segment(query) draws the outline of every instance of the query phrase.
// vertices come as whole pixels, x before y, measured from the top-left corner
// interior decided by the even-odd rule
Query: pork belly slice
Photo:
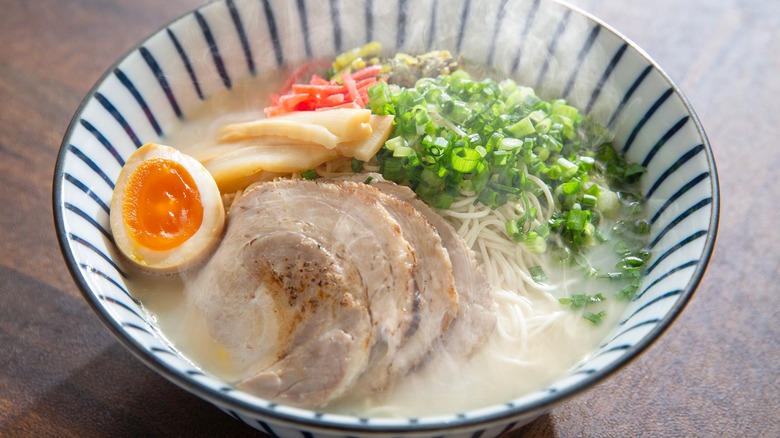
[[[238,387],[261,396],[297,405],[321,406],[343,394],[366,369],[370,353],[379,342],[389,354],[395,354],[414,322],[414,252],[403,237],[399,224],[375,198],[345,187],[309,181],[280,180],[251,186],[231,207],[226,234],[220,246],[189,287],[188,298],[202,314],[215,340],[222,344],[245,377],[237,383]],[[374,317],[375,309],[382,309],[381,317]]]
[[[418,199],[410,189],[377,178],[371,186],[356,181],[366,176],[355,176],[353,181],[315,180],[281,180],[254,184],[231,205],[225,237],[216,252],[189,284],[187,299],[201,312],[214,339],[222,345],[241,374],[236,387],[281,402],[311,407],[323,406],[349,392],[381,391],[416,368],[444,356],[455,359],[468,357],[495,327],[495,312],[488,284],[478,268],[472,251],[444,219]]]
[[[387,194],[395,197],[410,204],[426,218],[438,233],[451,261],[455,288],[459,298],[459,313],[442,339],[444,354],[434,353],[431,357],[442,356],[455,361],[465,360],[475,352],[495,328],[496,322],[496,305],[492,297],[489,283],[477,264],[474,253],[451,225],[423,201],[419,199],[412,189],[384,179],[380,174],[361,174],[348,178],[354,181],[365,181],[370,176],[372,186]]]
[[[405,375],[424,360],[434,343],[442,337],[458,313],[459,305],[458,295],[455,290],[452,265],[439,235],[426,218],[410,204],[395,197],[384,193],[376,188],[359,182],[337,181],[336,183],[352,189],[375,199],[381,203],[401,227],[402,234],[414,251],[416,263],[413,272],[415,301],[414,318],[411,325],[404,334],[403,341],[395,354],[388,354],[377,347],[371,357],[368,372],[364,373],[359,385],[375,391],[382,389],[389,383]],[[386,311],[385,307],[376,306],[372,301],[371,309],[375,318],[381,317]]]
[[[371,340],[371,323],[366,303],[360,293],[354,294],[348,291],[361,289],[359,275],[352,266],[342,266],[315,240],[299,231],[276,231],[249,240],[242,255],[244,264],[256,275],[263,290],[273,301],[274,316],[282,331],[277,339],[286,341],[287,346],[279,349],[268,366],[256,364],[250,368],[249,376],[239,383],[238,387],[249,392],[296,404],[321,404],[343,393],[364,370]]]

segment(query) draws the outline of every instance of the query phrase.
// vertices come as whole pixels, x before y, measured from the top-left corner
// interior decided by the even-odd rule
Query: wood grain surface
[[[780,238],[780,218],[778,214],[780,154],[780,2],[760,0],[653,0],[577,0],[572,2],[604,20],[645,49],[675,80],[695,107],[709,136],[719,169],[722,201],[720,233],[711,265],[687,309],[656,344],[616,375],[582,395],[568,401],[511,436],[571,437],[576,436],[780,436]],[[190,0],[3,0],[0,10],[0,207],[0,410],[0,436],[258,436],[256,432],[163,379],[138,361],[109,334],[81,297],[64,264],[54,232],[51,203],[52,172],[62,137],[79,102],[106,69],[138,40],[202,2]]]

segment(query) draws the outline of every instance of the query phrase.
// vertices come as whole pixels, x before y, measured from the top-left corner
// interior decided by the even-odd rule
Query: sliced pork
[[[381,175],[372,173],[368,175],[355,175],[345,179],[355,181],[370,181],[370,185],[389,195],[408,203],[421,213],[436,230],[451,262],[455,288],[459,297],[459,312],[443,339],[444,355],[447,359],[458,361],[468,358],[496,327],[496,305],[491,295],[489,283],[477,264],[474,253],[446,220],[416,196],[410,188],[383,179]]]
[[[349,392],[381,391],[436,356],[438,350],[450,356],[467,357],[495,326],[494,307],[485,278],[480,274],[471,251],[447,223],[406,188],[380,180],[368,186],[353,180],[281,180],[254,184],[231,205],[225,237],[207,264],[188,280],[187,299],[202,316],[213,338],[221,345],[239,377],[237,387],[260,396],[295,405],[322,406]]]
[[[413,284],[414,254],[401,233],[400,226],[375,199],[342,187],[305,181],[279,181],[252,186],[231,206],[226,234],[218,249],[189,288],[190,299],[202,313],[213,335],[243,368],[248,377],[237,385],[259,395],[292,403],[318,405],[340,395],[363,372],[373,345],[381,338],[394,351],[413,322],[414,293]],[[383,309],[383,319],[372,318],[369,302]]]
[[[404,375],[424,360],[434,342],[440,339],[458,313],[459,299],[455,290],[452,264],[439,235],[427,219],[416,209],[408,203],[385,193],[372,186],[355,182],[341,181],[337,183],[358,191],[379,201],[399,224],[403,231],[403,235],[415,252],[416,264],[413,272],[415,303],[414,317],[412,324],[404,334],[402,343],[396,354],[376,354],[369,366],[372,372],[365,373],[362,380],[372,391],[384,388],[389,380]]]

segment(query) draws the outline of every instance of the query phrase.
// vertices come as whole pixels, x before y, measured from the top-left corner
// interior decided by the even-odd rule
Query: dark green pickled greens
[[[382,82],[369,89],[369,106],[374,114],[394,114],[394,127],[389,139],[377,155],[382,175],[387,179],[409,186],[426,202],[436,208],[447,209],[458,196],[475,195],[478,202],[494,209],[510,201],[525,204],[527,214],[506,224],[507,235],[533,252],[551,251],[563,262],[581,265],[587,275],[623,283],[619,298],[630,299],[636,293],[648,253],[645,248],[649,227],[643,220],[643,202],[635,184],[645,169],[627,161],[613,149],[607,129],[590,121],[564,100],[543,101],[532,89],[508,80],[497,82],[491,79],[475,80],[465,70],[457,70],[448,75],[420,79],[412,89]],[[587,249],[608,241],[599,225],[605,216],[619,218],[615,232],[619,240],[611,242],[622,261],[611,272],[599,272],[587,263]],[[555,200],[555,213],[548,223],[534,225],[535,212],[525,194],[530,192],[546,204],[542,189],[529,179],[529,175],[539,178],[547,185]]]

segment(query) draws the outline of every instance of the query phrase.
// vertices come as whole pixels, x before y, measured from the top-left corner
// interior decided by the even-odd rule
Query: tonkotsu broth
[[[605,282],[599,283],[598,291],[584,286],[585,278],[581,270],[558,268],[553,260],[541,260],[551,284],[561,286],[549,292],[534,289],[509,291],[494,283],[500,280],[490,278],[494,297],[498,305],[498,326],[485,347],[468,362],[454,364],[442,359],[438,368],[426,367],[413,373],[386,392],[341,399],[325,407],[320,411],[366,416],[427,416],[468,410],[503,402],[548,385],[586,358],[615,326],[627,303],[613,298],[617,290],[604,290]],[[238,380],[237,370],[232,368],[228,355],[210,337],[203,320],[186,302],[182,278],[176,277],[158,277],[138,275],[130,280],[128,287],[154,317],[165,336],[186,356],[204,370],[229,382]],[[232,89],[218,92],[193,112],[188,113],[185,122],[169,132],[162,142],[197,156],[199,147],[215,143],[216,131],[227,123],[252,120],[264,116],[262,109],[267,102],[269,94],[278,88],[280,83],[263,78],[236,82]],[[583,312],[569,310],[560,304],[556,298],[586,292],[590,293],[601,292],[608,300],[586,308],[589,312],[607,311],[600,325],[596,325],[583,318]],[[603,249],[594,256],[594,265],[613,266],[619,259],[606,244]],[[479,248],[475,248],[478,260],[482,259]]]

